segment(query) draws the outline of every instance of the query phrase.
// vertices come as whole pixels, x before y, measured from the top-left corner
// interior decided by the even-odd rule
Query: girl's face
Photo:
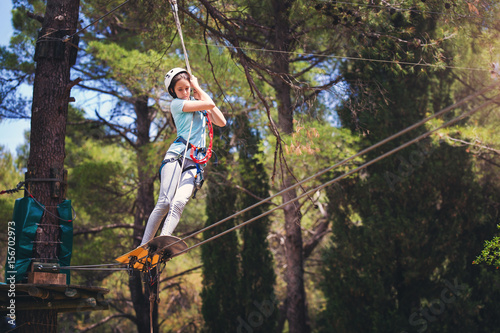
[[[185,79],[181,79],[175,83],[174,90],[176,95],[179,99],[188,100],[190,96],[190,93],[191,85],[189,81]]]

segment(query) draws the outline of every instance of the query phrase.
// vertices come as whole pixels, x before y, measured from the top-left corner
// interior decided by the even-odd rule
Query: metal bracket
[[[59,273],[60,269],[60,267],[59,263],[47,263],[37,262],[33,262],[32,264],[32,268],[33,272],[42,272]]]

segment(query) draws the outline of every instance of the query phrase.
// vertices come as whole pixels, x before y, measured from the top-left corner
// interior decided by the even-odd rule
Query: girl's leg
[[[155,207],[151,213],[148,220],[141,244],[142,245],[153,239],[162,221],[169,211],[170,205],[174,196],[178,180],[180,176],[180,166],[178,161],[173,161],[164,165],[161,171],[161,180],[159,197]]]
[[[172,235],[172,234],[178,223],[185,206],[189,200],[194,188],[194,178],[196,174],[196,168],[192,168],[192,169],[184,171],[181,176],[179,187],[175,194],[171,204],[171,206],[160,235]],[[186,159],[184,168],[191,166],[195,166],[195,163],[188,159]]]

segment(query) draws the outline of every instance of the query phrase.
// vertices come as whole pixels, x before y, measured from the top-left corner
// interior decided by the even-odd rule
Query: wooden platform
[[[74,285],[38,284],[29,284],[15,284],[15,303],[16,311],[36,310],[51,309],[60,312],[77,312],[84,311],[105,310],[109,308],[107,302],[104,298],[104,295],[110,292],[105,288]],[[8,312],[7,306],[9,305],[10,301],[9,293],[12,292],[10,284],[0,284],[0,314],[4,314]]]

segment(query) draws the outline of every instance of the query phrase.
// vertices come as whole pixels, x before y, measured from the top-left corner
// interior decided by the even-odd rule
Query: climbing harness
[[[161,182],[161,172],[164,166],[169,163],[177,161],[182,168],[183,164],[183,158],[181,154],[178,154],[177,156],[167,159],[163,160],[159,168],[159,178]],[[196,166],[190,166],[182,170],[182,173],[189,170],[196,168]]]
[[[218,163],[217,157],[215,153],[212,149],[213,145],[213,127],[209,117],[205,111],[202,112],[206,118],[206,123],[209,130],[209,137],[210,139],[208,148],[202,147],[197,147],[190,143],[185,139],[181,136],[177,137],[174,143],[181,143],[187,146],[190,151],[190,156],[193,161],[198,164],[202,164],[206,165],[206,164],[213,154],[215,156],[215,160],[214,164]],[[203,157],[199,159],[198,158],[201,154]]]
[[[215,165],[218,161],[216,154],[212,151],[213,143],[213,126],[207,113],[203,111],[206,120],[206,124],[209,130],[209,144],[208,148],[195,146],[181,136],[177,137],[174,141],[174,143],[181,143],[185,145],[184,156],[185,156],[188,150],[190,150],[190,157],[193,162],[195,162],[196,166],[191,166],[184,169],[184,158],[181,154],[171,158],[163,160],[159,170],[159,176],[161,181],[161,171],[165,164],[176,161],[178,161],[181,168],[182,172],[196,168],[197,170],[194,181],[194,186],[192,198],[195,199],[197,192],[201,189],[204,182],[204,167],[213,154],[215,157]]]

